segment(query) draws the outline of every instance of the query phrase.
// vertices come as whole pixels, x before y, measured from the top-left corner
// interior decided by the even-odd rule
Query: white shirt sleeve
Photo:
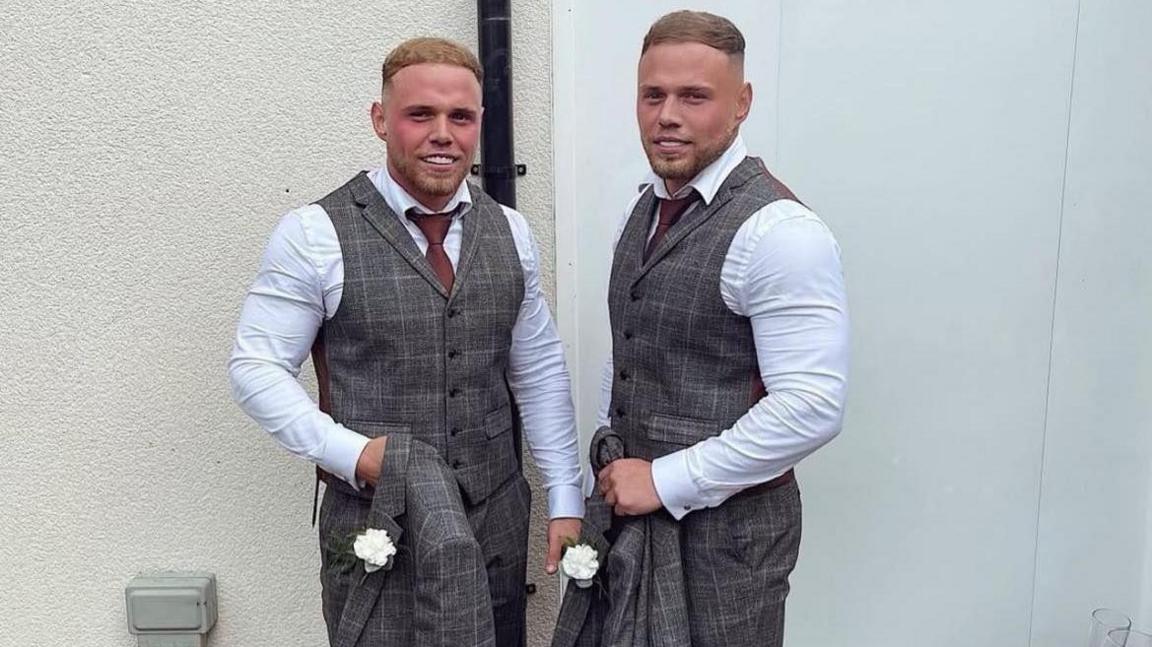
[[[842,427],[849,349],[849,324],[839,247],[825,224],[801,204],[788,200],[774,202],[752,216],[736,233],[722,269],[721,292],[730,310],[751,320],[760,372],[767,394],[731,427],[715,437],[653,461],[653,479],[662,502],[678,520],[694,509],[716,506],[739,491],[781,475],[838,434]]]
[[[315,204],[286,213],[270,238],[260,268],[244,302],[228,367],[232,395],[237,404],[283,447],[358,487],[355,476],[356,462],[369,439],[333,421],[331,417],[322,412],[296,379],[329,309],[327,303],[338,302],[343,279],[343,269],[337,236],[325,211]]]
[[[520,257],[524,276],[524,296],[519,315],[513,329],[509,362],[508,381],[520,411],[526,441],[533,459],[541,473],[548,496],[550,518],[585,516],[577,433],[570,381],[562,345],[540,286],[537,246],[527,223],[521,214],[504,207]]]

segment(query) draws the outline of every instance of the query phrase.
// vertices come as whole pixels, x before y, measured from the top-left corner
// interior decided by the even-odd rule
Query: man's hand
[[[582,529],[582,520],[578,518],[555,518],[548,523],[548,549],[545,567],[545,572],[550,575],[557,572],[565,539],[579,540]]]
[[[387,437],[383,436],[371,440],[366,444],[358,459],[356,467],[356,476],[358,480],[374,487],[379,479],[381,466],[384,455]]]
[[[640,459],[617,459],[599,471],[598,488],[608,504],[614,506],[614,512],[621,516],[633,516],[646,514],[656,511],[663,506],[653,482],[651,462]]]

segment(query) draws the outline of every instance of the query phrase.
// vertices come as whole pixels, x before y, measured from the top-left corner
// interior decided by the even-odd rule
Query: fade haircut
[[[700,43],[724,52],[737,64],[742,68],[744,59],[745,40],[739,29],[727,18],[706,12],[683,10],[664,15],[651,26],[643,41],[641,55],[647,52],[650,47],[664,43]]]
[[[382,95],[386,95],[392,77],[406,67],[421,64],[441,64],[457,66],[469,70],[482,85],[483,79],[483,70],[476,56],[463,45],[447,39],[423,37],[408,40],[400,44],[389,53],[382,67]]]

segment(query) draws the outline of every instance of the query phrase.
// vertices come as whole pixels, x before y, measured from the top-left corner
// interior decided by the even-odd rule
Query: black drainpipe
[[[479,168],[484,190],[500,204],[515,208],[516,204],[515,180],[517,171],[514,161],[511,84],[511,44],[510,27],[511,23],[510,0],[477,0],[480,59],[484,74],[483,101],[484,110],[481,135],[482,163]],[[514,440],[517,457],[522,458],[522,430],[518,413],[513,400]]]
[[[483,116],[481,138],[482,163],[479,168],[485,192],[500,204],[516,208],[516,176],[526,174],[526,167],[514,163],[514,144],[512,114],[511,39],[511,19],[510,0],[477,0],[479,52],[484,75],[483,92]],[[513,434],[516,456],[522,467],[522,425],[517,406],[509,387],[509,399],[512,404]],[[521,647],[526,644],[526,627],[519,627],[516,638]],[[536,584],[529,582],[525,586],[527,596],[536,592]]]
[[[511,69],[510,0],[477,0],[480,59],[484,73],[483,96],[484,113],[481,137],[482,163],[480,167],[484,190],[499,203],[512,208],[516,206],[515,180],[517,176],[517,168],[514,161],[514,148],[512,114]]]
[[[481,138],[482,163],[478,168],[485,192],[499,203],[512,208],[516,206],[515,180],[517,171],[514,161],[511,84],[511,44],[510,27],[511,21],[510,0],[477,0],[480,59],[484,74],[483,93],[483,114]],[[522,434],[519,416],[513,401],[514,438],[517,457],[521,457]]]

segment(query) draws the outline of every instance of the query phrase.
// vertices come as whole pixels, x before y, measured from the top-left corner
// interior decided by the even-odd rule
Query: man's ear
[[[374,102],[371,107],[370,113],[374,131],[381,140],[387,142],[387,124],[385,116],[385,109],[381,102]]]
[[[750,82],[744,82],[738,97],[738,104],[737,119],[741,124],[746,118],[750,112],[753,99],[753,90]]]

